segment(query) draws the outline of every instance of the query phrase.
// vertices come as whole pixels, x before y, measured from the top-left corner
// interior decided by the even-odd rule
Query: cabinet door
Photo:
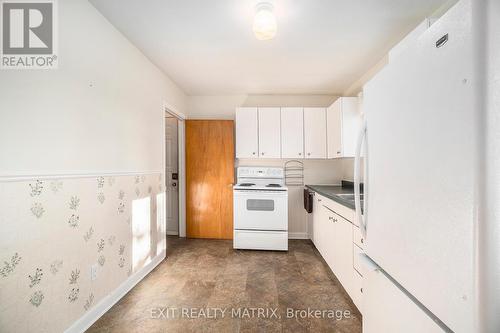
[[[337,275],[338,268],[336,258],[335,259],[336,253],[335,244],[336,240],[335,219],[335,215],[329,208],[323,207],[325,214],[323,219],[324,227],[322,232],[322,236],[326,245],[325,252],[323,256],[328,265],[333,272]]]
[[[257,158],[258,150],[258,113],[257,108],[236,108],[236,158]]]
[[[347,292],[350,293],[352,289],[353,254],[352,233],[352,224],[348,221],[336,214],[334,218],[335,226],[334,250],[335,249],[334,259],[336,267],[336,275]]]
[[[341,131],[342,135],[342,150],[342,157],[354,157],[356,148],[357,140],[361,123],[361,119],[359,107],[359,101],[357,97],[342,97],[341,101],[342,129]]]
[[[258,125],[259,141],[259,158],[281,158],[281,146],[280,142],[281,138],[280,129],[281,125],[280,114],[280,108],[258,108],[258,119],[259,127]]]
[[[320,208],[322,200],[319,195],[315,194],[313,204],[313,241],[316,248],[320,251],[321,245],[321,235],[322,229],[320,224],[322,212]]]
[[[352,291],[349,295],[360,312],[361,313],[363,313],[363,277],[355,270],[352,271],[353,276],[353,280]]]
[[[295,107],[289,107],[287,108],[281,108],[281,148],[282,158],[304,158],[304,119],[303,108]]]
[[[326,108],[304,108],[304,136],[305,158],[326,158],[327,154],[326,147]]]
[[[336,158],[342,156],[342,112],[341,108],[342,104],[342,98],[340,98],[327,109],[327,134],[328,158]]]

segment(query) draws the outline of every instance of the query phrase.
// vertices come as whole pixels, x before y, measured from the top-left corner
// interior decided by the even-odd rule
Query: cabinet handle
[[[264,155],[264,152],[262,152],[261,155]]]
[[[363,288],[360,288],[360,292],[363,293]]]
[[[361,242],[362,243],[364,243],[364,239],[362,237]]]
[[[337,151],[337,154],[340,154],[341,152],[342,151]]]
[[[301,154],[303,153],[298,153],[299,156],[303,155]]]
[[[312,153],[307,153],[308,156],[312,155],[310,154]]]
[[[318,198],[318,202],[321,202],[322,200]]]
[[[256,152],[251,153],[254,155],[256,155]]]

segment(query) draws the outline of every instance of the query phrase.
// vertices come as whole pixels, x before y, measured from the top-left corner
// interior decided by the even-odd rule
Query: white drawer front
[[[259,231],[248,231],[234,230],[233,248],[238,249],[268,250],[288,251],[288,232]]]
[[[328,198],[324,198],[323,205],[324,205],[348,221],[352,223],[356,222],[355,221],[355,212],[354,210],[332,200]]]
[[[353,270],[353,287],[350,296],[352,298],[353,302],[361,313],[363,313],[363,277],[355,270]]]
[[[353,243],[354,243],[359,247],[362,249],[364,249],[364,239],[362,235],[359,227],[355,226],[353,226]]]
[[[362,274],[362,264],[360,260],[360,255],[363,254],[363,250],[357,246],[358,245],[353,244],[353,267],[361,276]]]

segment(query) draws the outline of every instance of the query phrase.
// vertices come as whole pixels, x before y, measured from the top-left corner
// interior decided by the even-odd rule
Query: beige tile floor
[[[353,332],[361,332],[361,316],[337,280],[310,241],[302,240],[290,240],[288,252],[232,250],[232,241],[182,239],[169,237],[167,259],[163,262],[90,328],[87,332]],[[306,309],[314,310],[331,310],[321,318],[304,318],[305,312],[301,316],[288,318],[287,312]],[[206,315],[217,316],[217,319],[203,317],[203,309]]]

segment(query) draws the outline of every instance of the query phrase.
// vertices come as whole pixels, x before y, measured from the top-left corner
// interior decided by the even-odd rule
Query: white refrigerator
[[[475,270],[474,246],[475,208],[475,170],[477,135],[475,128],[473,54],[470,2],[462,0],[424,32],[369,82],[363,89],[363,107],[365,126],[358,145],[364,145],[365,209],[361,217],[358,200],[357,214],[365,237],[366,251],[363,287],[363,333],[394,332],[474,332]],[[358,147],[356,166],[360,160]]]

